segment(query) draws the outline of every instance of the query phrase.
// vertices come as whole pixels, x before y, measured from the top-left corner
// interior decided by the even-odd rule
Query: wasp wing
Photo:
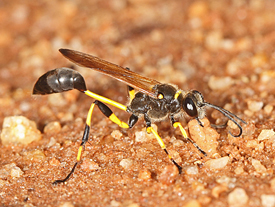
[[[80,66],[91,68],[97,71],[107,75],[127,84],[128,85],[134,88],[155,98],[156,98],[156,95],[154,90],[153,89],[154,86],[159,84],[161,83],[157,81],[140,75],[134,72],[122,67],[99,58],[88,54],[73,50],[67,49],[60,49],[59,51],[68,59],[77,64]]]

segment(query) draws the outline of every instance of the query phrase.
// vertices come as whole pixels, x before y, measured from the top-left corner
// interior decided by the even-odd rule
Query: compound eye
[[[187,97],[183,102],[183,108],[188,115],[192,117],[197,117],[198,115],[197,109],[195,104],[194,102],[191,98]]]

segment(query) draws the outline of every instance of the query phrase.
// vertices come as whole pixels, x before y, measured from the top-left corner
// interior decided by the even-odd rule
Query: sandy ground
[[[81,1],[11,1],[5,0],[0,2],[0,118],[1,134],[0,155],[0,206],[120,206],[127,207],[150,206],[260,206],[268,207],[275,206],[274,152],[275,142],[274,124],[275,86],[275,29],[275,4],[272,0],[231,1],[123,0],[111,1],[103,0]],[[184,169],[180,175],[152,135],[146,133],[143,118],[130,130],[120,128],[102,115],[98,109],[94,110],[90,138],[80,164],[68,182],[60,185],[51,185],[54,180],[64,178],[74,165],[84,128],[87,113],[93,100],[77,91],[41,96],[32,96],[33,85],[40,76],[49,70],[60,67],[73,67],[83,75],[90,90],[124,104],[128,102],[126,85],[89,69],[79,67],[68,61],[58,52],[58,48],[69,48],[92,54],[164,83],[171,83],[177,85],[184,91],[195,89],[202,93],[206,101],[229,110],[244,120],[247,124],[240,123],[243,129],[242,137],[235,138],[228,133],[238,134],[236,126],[220,113],[212,109],[206,111],[207,119],[203,119],[204,128],[200,127],[196,121],[184,116],[180,120],[186,131],[209,156],[204,156],[188,141],[183,139],[179,130],[172,127],[169,120],[154,125],[165,143],[170,154]],[[110,107],[120,119],[127,122],[129,114],[118,109]],[[224,128],[211,129],[210,124],[225,124]],[[28,139],[23,143],[15,143],[24,138]]]

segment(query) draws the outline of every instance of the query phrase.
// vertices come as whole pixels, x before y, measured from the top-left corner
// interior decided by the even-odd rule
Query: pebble
[[[275,178],[273,178],[272,180],[271,178],[270,184],[272,191],[275,192]]]
[[[235,185],[236,179],[237,178],[231,178],[227,176],[222,176],[216,180],[216,182],[223,185],[228,187],[229,188],[234,188],[236,184]]]
[[[268,106],[267,104],[264,108],[264,112],[269,115],[270,113],[271,115],[271,111],[272,112],[274,107],[273,106],[268,104]]]
[[[111,134],[112,137],[117,140],[120,140],[123,134],[118,130],[114,130]]]
[[[261,173],[262,174],[267,172],[267,170],[264,165],[262,165],[260,161],[255,159],[252,159],[252,164],[255,169],[257,173]]]
[[[264,104],[262,101],[253,101],[249,100],[247,103],[248,105],[248,109],[253,112],[256,112],[261,110]]]
[[[236,75],[240,73],[241,70],[242,72],[243,62],[241,60],[237,59],[232,59],[234,60],[229,61],[226,66],[226,72],[230,75]]]
[[[192,18],[199,17],[203,16],[203,15],[207,14],[209,9],[207,3],[203,1],[194,1],[189,7],[188,12],[188,16]]]
[[[13,177],[11,178],[16,178],[21,177],[21,174],[22,176],[24,172],[18,167],[17,167],[15,163],[10,163],[12,164],[7,164],[1,167],[0,172],[0,177],[1,179],[5,179],[9,176]]]
[[[126,170],[132,169],[131,168],[133,164],[133,160],[128,158],[126,159],[122,159],[120,162],[120,166],[121,166]]]
[[[222,185],[218,185],[216,186],[212,189],[212,193],[211,193],[213,197],[218,198],[219,198],[220,194],[227,191],[228,189],[226,186]]]
[[[275,205],[275,195],[270,195],[265,194],[261,195],[261,203],[263,207],[274,207]]]
[[[207,153],[210,157],[217,152],[217,148],[218,144],[217,139],[221,136],[212,128],[211,128],[209,120],[206,118],[202,118],[201,121],[204,127],[201,127],[197,121],[198,120],[192,119],[194,120],[189,121],[188,126],[191,137],[201,149]]]
[[[212,159],[205,162],[205,166],[209,168],[211,169],[209,170],[215,170],[224,168],[228,163],[229,162],[229,158],[228,156],[224,156],[226,157],[222,157],[217,159]]]
[[[23,116],[12,116],[8,117],[4,118],[3,126],[1,134],[1,140],[3,145],[16,144],[22,144],[26,145],[34,141],[40,140],[42,138],[41,133],[37,128],[35,122],[30,120]]]
[[[55,158],[52,158],[49,162],[50,165],[53,166],[59,166],[60,165],[60,161]]]
[[[234,170],[235,174],[239,175],[243,173],[244,173],[244,171],[243,167],[239,166]]]
[[[61,128],[61,126],[60,122],[56,121],[52,121],[54,122],[49,122],[44,128],[44,133],[47,134],[55,134],[59,132],[60,132]]]
[[[234,207],[239,207],[246,206],[247,202],[248,204],[249,198],[244,189],[240,188],[235,188],[228,196],[228,202],[229,206]]]
[[[33,150],[24,152],[23,154],[23,158],[26,160],[31,161],[41,161],[45,159],[46,157],[44,153],[40,150],[36,149]]]
[[[184,205],[182,206],[185,207],[201,207],[201,203],[200,205],[199,201],[195,200],[191,200],[189,201]]]
[[[84,159],[81,165],[81,169],[84,171],[88,172],[92,172],[98,170],[100,168],[98,164],[92,160],[90,159]]]
[[[199,170],[198,171],[198,166],[196,165],[193,165],[185,167],[185,173],[189,175],[194,175],[198,174]]]
[[[172,165],[168,165],[170,166],[165,166],[165,167],[159,175],[158,178],[158,182],[159,180],[162,184],[169,185],[170,185],[174,183],[179,174],[179,172],[176,166]]]
[[[211,76],[208,82],[208,86],[213,90],[226,90],[230,88],[234,83],[234,80],[230,77],[221,77]]]
[[[59,207],[74,207],[74,205],[70,202],[65,202],[61,204],[60,203]]]
[[[275,131],[274,133],[273,129],[268,130],[270,129],[263,129],[259,135],[258,138],[259,141],[267,139],[274,139],[275,137]]]
[[[150,171],[146,169],[142,170],[141,170],[138,175],[138,178],[142,180],[146,181],[150,179],[151,179],[151,177],[152,175]]]
[[[151,133],[149,135],[146,130],[146,128],[143,128],[142,131],[139,131],[135,132],[135,141],[138,142],[142,143],[147,142],[148,142],[156,137]],[[154,124],[152,124],[152,128],[157,132],[157,126]]]

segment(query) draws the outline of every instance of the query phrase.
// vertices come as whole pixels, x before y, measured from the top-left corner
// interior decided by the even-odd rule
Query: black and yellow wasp
[[[187,92],[183,91],[172,85],[168,84],[163,84],[157,81],[140,75],[128,69],[111,63],[94,56],[80,52],[68,49],[60,49],[59,51],[67,58],[73,62],[81,66],[91,68],[127,84],[129,89],[130,103],[126,106],[117,102],[87,90],[84,78],[75,70],[68,68],[58,68],[50,71],[41,76],[36,83],[33,90],[33,94],[47,94],[58,93],[74,89],[76,89],[95,99],[90,108],[87,116],[85,129],[81,143],[78,152],[76,162],[70,172],[64,180],[57,180],[53,183],[55,184],[67,181],[73,173],[77,165],[81,160],[81,156],[89,137],[89,133],[91,125],[91,117],[95,106],[97,106],[105,116],[118,125],[123,128],[132,128],[137,122],[140,116],[144,117],[148,133],[153,133],[158,142],[169,158],[177,167],[180,173],[183,168],[175,162],[168,152],[164,143],[159,135],[151,126],[152,121],[160,121],[169,118],[174,128],[179,128],[184,138],[188,139],[200,152],[206,155],[204,151],[200,149],[192,139],[188,137],[186,132],[181,124],[176,119],[180,113],[185,113],[191,117],[196,119],[202,127],[201,120],[205,115],[205,107],[210,107],[219,111],[236,124],[239,129],[239,134],[233,135],[229,132],[232,136],[237,137],[241,136],[242,132],[242,128],[236,119],[245,124],[247,123],[227,110],[204,101],[202,94],[195,90]],[[131,114],[128,124],[117,118],[117,117],[106,104],[114,106]]]

